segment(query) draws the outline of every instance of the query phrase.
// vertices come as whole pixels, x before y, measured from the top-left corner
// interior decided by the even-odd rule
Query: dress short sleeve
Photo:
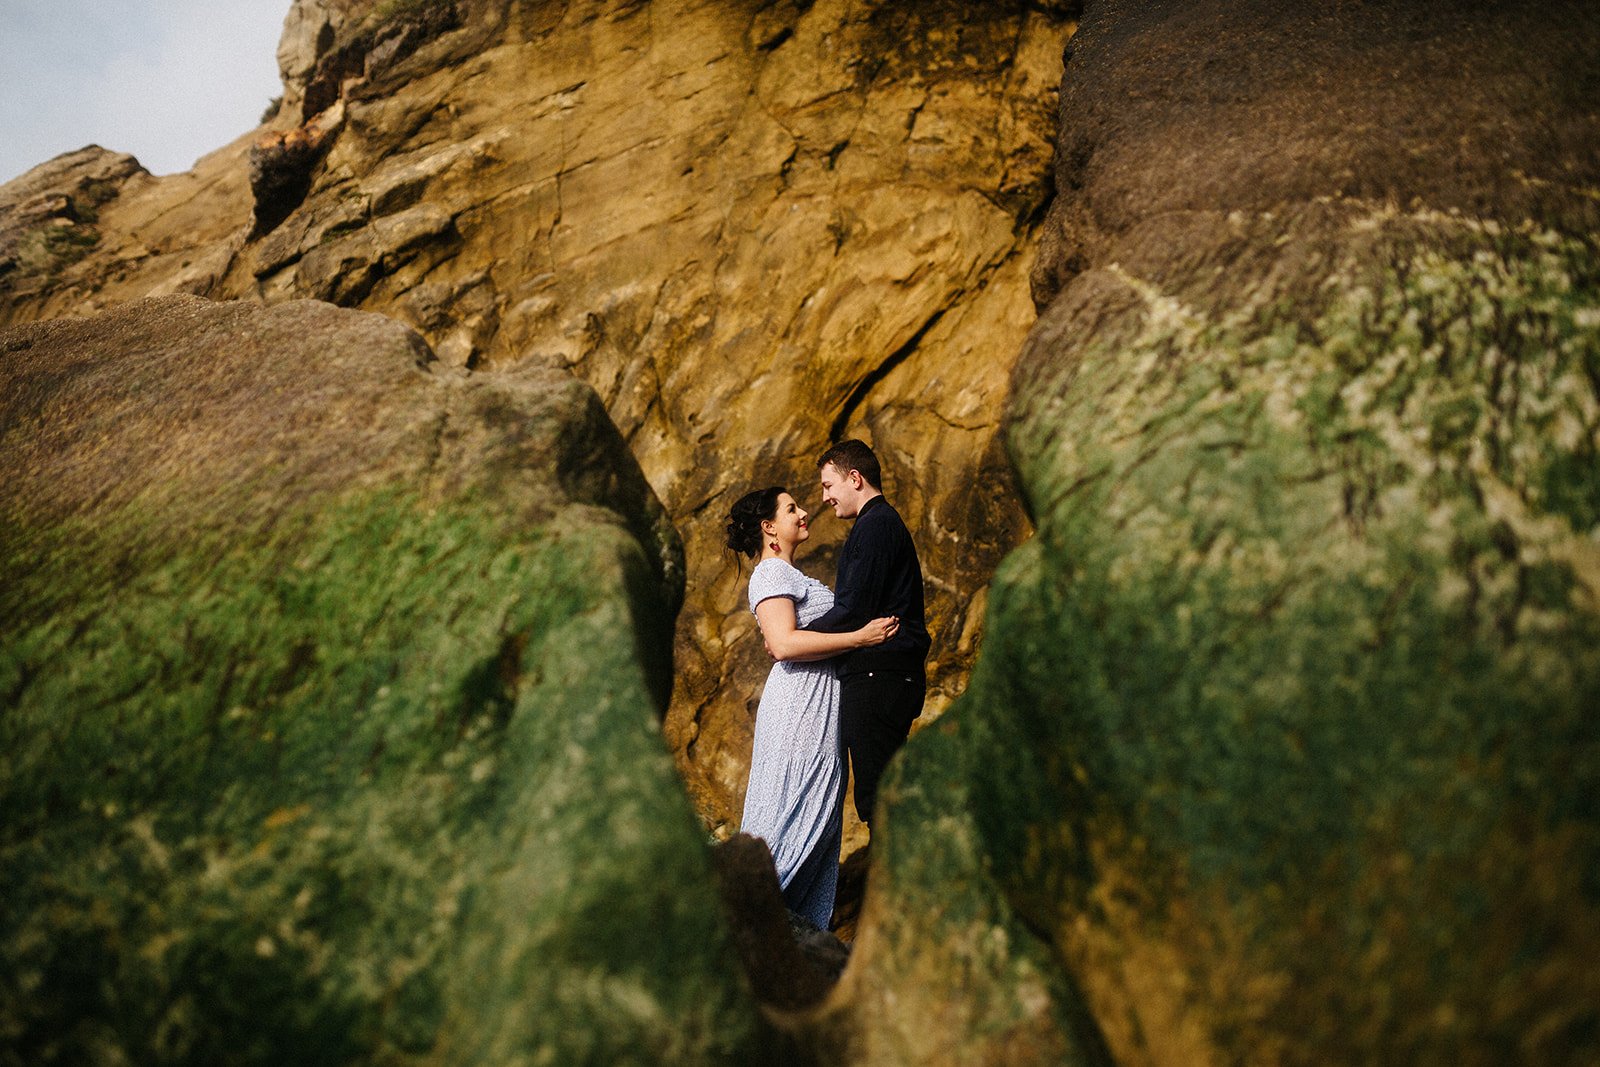
[[[805,578],[801,572],[777,558],[761,561],[752,571],[748,585],[749,606],[752,613],[761,601],[777,596],[786,597],[798,602],[807,596],[807,588]]]

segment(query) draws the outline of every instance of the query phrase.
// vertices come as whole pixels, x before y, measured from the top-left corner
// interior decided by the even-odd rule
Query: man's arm
[[[875,609],[884,601],[889,572],[889,544],[885,528],[875,523],[856,531],[858,543],[851,546],[852,551],[842,562],[834,595],[834,605],[829,611],[805,628],[815,632],[830,633],[848,632],[859,628],[875,617]]]
[[[859,614],[836,592],[834,606],[821,617],[808,624],[804,629],[817,633],[847,633],[857,629],[862,625]]]

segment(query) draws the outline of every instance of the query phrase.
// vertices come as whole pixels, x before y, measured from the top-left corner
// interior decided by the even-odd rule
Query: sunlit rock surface
[[[90,146],[54,158],[0,187],[0,300],[7,304],[46,292],[57,283],[62,272],[93,253],[102,238],[98,225],[102,208],[121,194],[126,184],[149,176],[132,156]]]
[[[472,378],[439,363],[419,336],[390,319],[301,300],[272,308],[174,297],[0,333],[0,878],[0,1044],[15,1063],[750,1063],[756,1018],[719,912],[706,842],[658,730],[683,567],[678,538],[590,389],[546,370]]]
[[[932,719],[962,687],[980,637],[982,590],[998,561],[1027,531],[997,438],[1008,373],[1034,316],[1027,285],[1035,233],[1048,200],[1054,95],[1072,4],[938,0],[704,0],[410,3],[297,0],[279,52],[287,93],[269,131],[280,140],[303,122],[325,131],[330,107],[343,107],[336,136],[316,161],[302,202],[254,237],[246,137],[183,175],[130,188],[103,213],[97,250],[27,298],[0,299],[0,322],[47,317],[168,290],[275,301],[306,296],[390,314],[418,328],[445,362],[494,370],[525,362],[568,369],[594,386],[686,540],[689,579],[677,644],[678,682],[666,728],[698,806],[718,833],[737,828],[755,701],[767,664],[742,601],[743,578],[720,544],[727,506],[749,487],[785,482],[815,506],[813,457],[836,435],[867,435],[885,458],[890,494],[916,533],[930,585]],[[826,579],[845,525],[818,515],[808,567]]]
[[[991,587],[986,646],[966,697],[911,745],[889,792],[889,815],[854,961],[834,1005],[866,1063],[1011,1062],[1019,1046],[1053,1062],[1183,1065],[1235,1063],[1591,1063],[1600,1053],[1600,883],[1600,261],[1595,234],[1600,192],[1600,31],[1592,5],[1300,4],[1089,3],[1064,71],[1056,199],[1034,282],[1045,309],[1015,373],[1007,439],[1038,533],[1006,561]]]

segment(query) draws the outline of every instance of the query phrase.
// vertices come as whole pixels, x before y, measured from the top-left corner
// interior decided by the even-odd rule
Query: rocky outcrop
[[[848,950],[835,936],[817,929],[786,908],[772,855],[765,842],[742,832],[715,846],[713,854],[719,889],[733,938],[754,996],[764,1005],[786,1013],[813,1006],[829,992],[847,962]]]
[[[750,1062],[757,1018],[719,912],[708,850],[657,728],[669,692],[672,621],[683,587],[681,544],[592,391],[566,375],[534,370],[481,378],[440,365],[419,335],[388,319],[298,300],[274,307],[174,297],[0,332],[0,695],[0,1034],[16,1062]]]
[[[330,55],[334,54],[339,43],[353,36],[350,29],[372,5],[368,0],[297,0],[289,6],[277,52],[277,60],[285,94],[279,103],[279,114],[294,123],[301,123],[321,108],[315,108],[308,114],[305,105],[307,87],[317,80],[318,69]]]
[[[1033,282],[1045,308],[1015,372],[1007,439],[1038,533],[1005,562],[992,587],[984,658],[958,707],[912,742],[888,790],[888,820],[853,962],[833,1007],[867,1063],[1015,1062],[1018,1046],[1060,1062],[1181,1065],[1236,1062],[1587,1063],[1599,1054],[1593,958],[1600,944],[1593,878],[1600,856],[1600,447],[1600,157],[1600,24],[1591,5],[1390,4],[1089,3],[1065,68],[1055,204]]]
[[[750,486],[784,482],[813,502],[814,455],[838,434],[866,435],[886,459],[890,493],[920,537],[935,638],[929,720],[961,689],[981,635],[982,589],[999,558],[1027,534],[997,437],[1008,372],[1033,317],[1026,284],[1034,234],[1049,196],[1052,106],[1071,5],[1007,2],[590,0],[558,5],[462,0],[447,5],[300,0],[292,8],[280,56],[288,87],[258,173],[283,182],[263,215],[247,187],[249,137],[181,180],[164,179],[104,215],[102,244],[47,291],[0,309],[0,322],[59,315],[165,290],[276,301],[307,296],[389,314],[418,328],[445,362],[491,370],[527,363],[570,370],[594,386],[686,540],[689,576],[677,647],[678,685],[666,728],[699,807],[720,834],[736,827],[749,753],[752,707],[767,664],[742,603],[742,575],[720,546],[726,505]],[[844,526],[827,516],[816,522],[810,568],[826,578]],[[332,143],[292,133],[336,105],[344,112]]]
[[[86,167],[98,202],[80,248],[42,269],[0,272],[0,327],[88,313],[129,301],[177,293],[222,296],[218,284],[250,232],[252,203],[246,155],[257,134],[251,133],[198,161],[191,172],[164,177],[152,177],[132,158],[93,147],[46,162],[0,188],[0,216],[12,220],[26,214],[17,208],[40,196],[49,201],[71,200],[80,183],[77,171]],[[7,224],[0,234],[0,260],[16,260],[24,233]]]
[[[91,146],[53,159],[0,188],[0,299],[24,298],[51,287],[62,271],[91,253],[100,240],[99,222],[101,207],[121,194],[128,180],[148,175],[133,157]]]
[[[293,122],[308,122],[339,102],[353,88],[378,79],[388,67],[409,56],[424,42],[461,25],[463,8],[486,6],[457,0],[430,2],[410,0],[296,0],[287,16],[277,56],[286,93],[279,103],[279,115]]]
[[[269,131],[257,139],[250,149],[249,160],[251,190],[254,200],[254,222],[252,236],[259,236],[272,230],[300,206],[309,190],[316,167],[336,136],[343,121],[343,104],[340,100],[303,125],[284,130]]]
[[[740,603],[741,576],[720,547],[721,510],[738,491],[775,481],[809,486],[812,457],[833,433],[866,432],[886,451],[895,497],[917,522],[935,583],[938,700],[958,690],[974,646],[968,595],[1024,530],[993,442],[1007,367],[1030,317],[1023,288],[1027,235],[1047,192],[1048,89],[1065,32],[1060,20],[1003,4],[974,16],[969,6],[843,3],[767,6],[660,2],[652,5],[576,5],[564,15],[507,17],[494,46],[452,68],[349,103],[349,127],[328,156],[323,184],[281,231],[249,250],[245,290],[310,294],[388,311],[430,332],[444,358],[481,367],[530,357],[578,373],[596,387],[686,537],[691,572],[678,649],[678,692],[667,727],[699,805],[715,827],[736,825],[750,741],[751,703],[767,664]],[[483,33],[484,10],[473,9],[460,34]],[[832,560],[823,550],[812,565],[825,574]],[[829,543],[844,533],[819,523]]]

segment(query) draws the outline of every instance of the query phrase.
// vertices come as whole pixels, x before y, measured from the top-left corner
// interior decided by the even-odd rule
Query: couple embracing
[[[781,486],[749,492],[733,506],[727,526],[727,546],[757,560],[749,578],[748,599],[774,663],[759,706],[741,831],[763,839],[772,852],[787,908],[823,930],[828,930],[836,892],[847,757],[855,776],[855,810],[870,829],[879,778],[921,711],[925,692],[924,664],[930,643],[924,620],[924,592],[919,560],[903,520],[881,493],[881,468],[870,448],[859,440],[847,440],[830,447],[817,461],[822,501],[854,524],[840,552],[834,589],[802,573],[793,562],[796,548],[809,537],[805,511]]]

